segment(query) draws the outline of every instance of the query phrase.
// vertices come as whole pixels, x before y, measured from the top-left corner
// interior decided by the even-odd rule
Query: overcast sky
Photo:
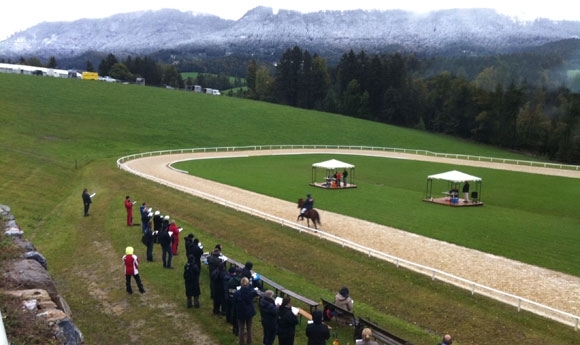
[[[145,10],[157,10],[163,8],[169,8],[198,13],[205,13],[217,15],[223,18],[236,20],[240,18],[248,11],[258,6],[272,7],[275,12],[279,9],[296,10],[305,13],[323,10],[376,9],[399,9],[422,13],[440,9],[461,8],[492,8],[501,13],[516,16],[521,19],[534,19],[538,17],[554,19],[580,20],[580,5],[573,0],[528,1],[500,0],[475,1],[471,0],[412,0],[394,1],[390,0],[360,1],[332,0],[217,0],[124,0],[116,1],[106,0],[96,1],[46,0],[23,3],[17,0],[5,0],[0,7],[0,42],[14,33],[25,30],[41,22],[72,21],[83,18],[102,18],[121,13]]]

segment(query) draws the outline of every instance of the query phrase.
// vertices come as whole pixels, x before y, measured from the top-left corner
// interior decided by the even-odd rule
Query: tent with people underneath
[[[482,178],[470,175],[456,170],[428,176],[425,197],[424,201],[453,206],[482,206],[481,197],[481,192]],[[433,185],[441,188],[443,196],[439,196],[438,192],[436,192],[437,196],[433,196]]]
[[[355,166],[335,159],[333,159],[321,162],[312,164],[312,181],[310,185],[322,188],[333,189],[356,188],[355,177]]]

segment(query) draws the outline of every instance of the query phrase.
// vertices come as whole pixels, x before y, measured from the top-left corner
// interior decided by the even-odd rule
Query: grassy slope
[[[455,333],[458,344],[483,344],[489,339],[505,343],[530,344],[573,344],[578,336],[572,329],[463,292],[307,236],[298,236],[293,232],[148,182],[117,170],[113,161],[120,156],[143,151],[187,147],[303,143],[368,145],[426,148],[436,151],[512,157],[516,155],[428,134],[325,114],[223,97],[212,97],[168,90],[87,81],[0,75],[0,167],[2,171],[0,203],[9,205],[28,237],[48,259],[51,272],[74,312],[73,318],[85,335],[87,344],[158,344],[160,340],[177,344],[190,344],[197,324],[224,345],[233,341],[224,323],[211,317],[206,271],[202,272],[202,310],[193,312],[185,309],[180,270],[163,270],[159,262],[142,264],[142,275],[148,291],[147,295],[127,297],[123,290],[122,270],[119,262],[125,246],[132,245],[144,256],[138,229],[124,226],[123,198],[128,193],[137,201],[146,201],[177,219],[187,232],[194,232],[209,247],[218,242],[223,243],[227,254],[239,261],[252,260],[262,273],[311,298],[319,296],[331,298],[338,287],[348,281],[357,302],[357,314],[370,317],[399,335],[420,344],[434,343],[443,331]],[[84,186],[98,193],[88,218],[82,217],[81,192]],[[342,345],[349,343],[350,330],[338,330]],[[302,324],[296,344],[305,343]],[[181,267],[185,257],[177,256],[175,267]]]

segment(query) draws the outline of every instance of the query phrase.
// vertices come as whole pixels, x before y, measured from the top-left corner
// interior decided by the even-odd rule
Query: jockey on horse
[[[304,202],[303,208],[301,209],[301,213],[302,219],[305,212],[314,208],[314,200],[311,195],[312,194],[307,194],[307,197]]]

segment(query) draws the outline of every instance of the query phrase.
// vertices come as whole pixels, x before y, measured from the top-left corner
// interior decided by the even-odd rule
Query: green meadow
[[[9,206],[26,236],[48,260],[49,270],[73,312],[73,321],[82,330],[87,344],[231,344],[236,341],[225,321],[211,314],[207,269],[202,268],[202,309],[186,309],[182,275],[184,252],[174,258],[175,271],[161,268],[159,248],[155,248],[155,263],[142,262],[140,270],[147,291],[146,295],[126,295],[121,260],[125,247],[131,244],[144,262],[145,251],[140,242],[140,227],[126,227],[123,201],[126,195],[170,215],[185,229],[183,234],[194,233],[209,250],[217,243],[223,244],[225,254],[241,262],[252,261],[256,270],[285,286],[312,299],[332,298],[339,287],[347,283],[356,302],[356,313],[372,320],[414,344],[435,344],[446,331],[455,335],[455,344],[483,344],[490,341],[517,344],[578,344],[575,329],[456,288],[332,244],[135,177],[116,168],[116,158],[138,152],[200,147],[301,144],[356,145],[405,148],[505,158],[528,159],[522,155],[441,136],[336,115],[238,99],[132,85],[0,74],[0,167],[1,171],[0,202]],[[578,261],[573,250],[579,219],[574,212],[576,180],[436,164],[355,156],[310,155],[198,161],[185,171],[291,201],[310,192],[311,163],[334,157],[356,165],[358,189],[336,193],[315,192],[317,207],[390,225],[424,235],[574,274]],[[426,175],[457,169],[483,178],[483,208],[449,209],[420,202],[425,193]],[[89,217],[82,217],[82,188],[96,193]],[[333,332],[342,344],[353,344],[351,328],[334,327]],[[296,344],[306,344],[304,320],[297,328]],[[254,323],[256,345],[262,341],[258,314]]]
[[[394,227],[425,236],[575,275],[580,264],[576,246],[580,238],[578,228],[580,221],[576,203],[571,202],[580,191],[580,185],[577,179],[477,168],[408,160],[346,155],[306,155],[276,156],[198,160],[177,163],[172,166],[202,177],[292,202],[309,193],[315,195],[316,207]],[[453,208],[422,202],[427,189],[427,176],[455,169],[482,178],[482,200],[486,203],[484,207]],[[323,190],[308,185],[312,182],[311,164],[333,158],[356,165],[356,189],[340,190]],[[448,182],[434,181],[432,190],[434,197],[441,197],[443,191],[449,190]],[[318,171],[318,182],[325,172]]]

